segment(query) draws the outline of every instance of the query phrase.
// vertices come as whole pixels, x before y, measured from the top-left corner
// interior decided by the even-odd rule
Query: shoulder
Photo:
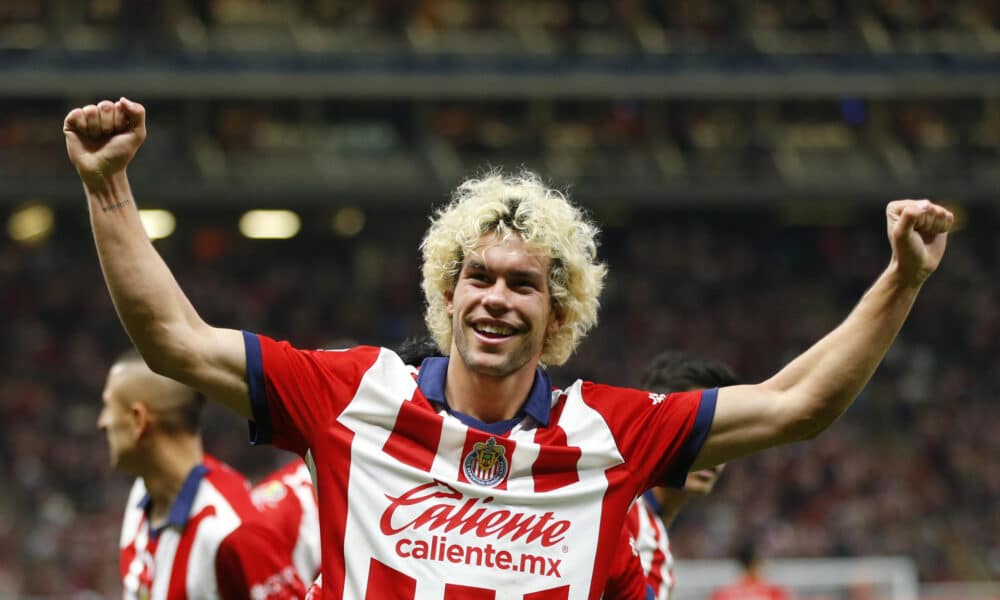
[[[259,346],[260,357],[265,363],[294,361],[304,365],[312,363],[319,365],[332,363],[371,365],[382,353],[395,354],[384,348],[373,346],[356,346],[340,349],[309,349],[299,348],[286,341],[279,341],[263,335],[256,334],[248,337],[252,345],[255,341]],[[402,362],[397,356],[397,361]]]
[[[574,414],[595,413],[601,419],[609,424],[616,424],[634,419],[639,414],[657,407],[664,402],[666,396],[633,388],[604,384],[583,380],[578,380],[564,389],[553,390],[553,406]]]
[[[564,391],[572,397],[575,393],[581,400],[596,408],[612,404],[620,408],[623,405],[635,404],[645,406],[662,402],[666,396],[662,394],[656,394],[643,390],[622,386],[611,385],[582,380],[578,380]]]
[[[219,554],[238,554],[247,555],[264,551],[271,552],[274,548],[283,547],[283,538],[273,525],[263,518],[251,518],[243,521],[235,528],[229,532],[220,540],[219,549]]]
[[[202,482],[202,490],[199,490],[199,502],[213,506],[220,513],[231,511],[240,520],[258,513],[251,499],[251,488],[250,483],[243,474],[223,463],[218,462],[212,466]]]

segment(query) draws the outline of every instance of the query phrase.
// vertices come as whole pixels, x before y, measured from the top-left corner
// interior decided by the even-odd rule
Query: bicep
[[[766,384],[729,386],[719,389],[712,423],[709,433],[692,466],[692,470],[710,467],[786,442],[793,441],[789,435],[788,420],[790,413],[787,408],[788,400],[787,393],[771,389]]]

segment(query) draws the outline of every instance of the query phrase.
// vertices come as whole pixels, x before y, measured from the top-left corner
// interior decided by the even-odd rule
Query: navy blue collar
[[[449,413],[455,416],[465,424],[487,432],[499,434],[508,432],[526,415],[531,417],[542,426],[548,426],[551,407],[552,388],[548,376],[541,368],[537,368],[532,387],[523,405],[514,419],[495,423],[486,423],[452,409],[448,404],[445,394],[445,385],[449,359],[445,357],[430,357],[424,359],[418,372],[417,384],[424,396],[429,400],[443,405]]]
[[[652,489],[643,492],[642,497],[651,510],[658,516],[662,514],[662,506],[658,500]]]
[[[190,516],[198,489],[202,480],[209,470],[204,464],[199,464],[190,471],[172,505],[166,522],[163,526],[150,531],[155,536],[167,527],[172,526],[183,528],[186,524]],[[147,511],[151,502],[151,498],[148,491],[138,505],[143,511]]]

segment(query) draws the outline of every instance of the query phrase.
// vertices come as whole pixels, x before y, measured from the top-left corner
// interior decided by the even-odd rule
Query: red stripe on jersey
[[[366,600],[414,600],[416,588],[416,579],[406,575],[372,558],[370,562]],[[335,598],[343,597],[339,595]]]
[[[553,426],[545,429],[540,429],[534,440],[542,449],[532,468],[535,492],[540,493],[555,490],[576,483],[579,479],[577,464],[582,454],[578,447],[568,445],[566,433],[560,426]],[[566,403],[566,395],[562,394],[550,413],[550,423],[558,423]]]
[[[630,509],[627,515],[625,525],[633,537],[633,538],[638,539],[641,525],[640,520],[640,508],[639,506],[640,502],[638,499]]]
[[[608,553],[619,551],[618,547],[621,536],[621,529],[627,513],[628,506],[627,501],[622,501],[621,496],[625,494],[626,485],[622,480],[628,480],[632,474],[623,464],[604,471],[608,482],[608,494],[605,498],[598,531],[596,552],[596,556],[612,556]],[[594,575],[589,596],[591,600],[596,600],[602,597],[604,587],[598,582],[604,582],[611,565],[609,560],[603,561],[597,560],[594,565]],[[615,512],[609,508],[622,506],[621,512]]]
[[[412,401],[402,403],[392,432],[382,450],[402,463],[429,472],[435,458],[435,449],[439,444],[443,427],[443,418],[436,414],[429,412],[426,408],[415,406]],[[419,443],[414,440],[427,440],[427,443]]]
[[[329,427],[332,439],[339,440],[333,447],[335,451],[317,452],[317,447],[326,449],[330,444],[314,446],[312,454],[323,456],[326,462],[317,464],[317,493],[319,498],[325,498],[319,511],[322,557],[322,572],[326,574],[324,582],[325,592],[322,597],[339,599],[344,597],[346,562],[344,553],[350,482],[349,477],[323,477],[320,473],[328,470],[335,473],[350,473],[350,450],[355,434],[345,426],[335,421]],[[327,489],[325,485],[334,485],[333,489]]]
[[[175,555],[168,594],[167,598],[187,598],[186,586],[187,582],[187,572],[190,554],[197,535],[185,535],[181,537]],[[216,510],[214,506],[208,506],[191,518],[185,526],[185,530],[196,532],[203,519],[216,515]]]
[[[524,600],[568,600],[569,590],[569,586],[562,586],[557,588],[553,588],[549,590],[545,590],[524,595]]]
[[[136,547],[134,539],[128,546],[120,549],[119,556],[119,570],[120,574],[119,581],[123,581],[128,573],[131,565],[136,557]]]
[[[492,590],[461,585],[453,584],[445,584],[444,600],[495,600],[496,596],[496,592]]]

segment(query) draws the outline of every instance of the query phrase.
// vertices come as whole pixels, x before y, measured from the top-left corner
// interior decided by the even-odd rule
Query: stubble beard
[[[474,338],[475,334],[471,327],[461,328],[461,335],[455,336],[455,344],[460,357],[463,362],[468,369],[478,374],[490,377],[499,378],[507,376],[522,368],[529,360],[531,351],[522,340],[511,351],[491,353],[482,351],[474,352],[471,347],[477,343]],[[500,357],[500,362],[477,360],[476,354],[480,356],[493,357]],[[465,337],[467,335],[473,338],[471,342]]]

